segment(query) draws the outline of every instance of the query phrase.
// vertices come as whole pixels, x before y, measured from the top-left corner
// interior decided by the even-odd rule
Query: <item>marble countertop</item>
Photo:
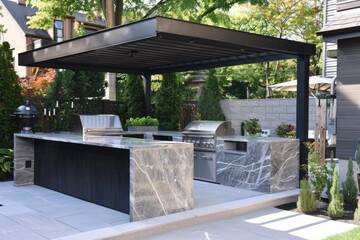
[[[259,137],[241,136],[224,136],[220,138],[226,141],[243,141],[248,142],[252,141],[265,142],[276,142],[274,141],[283,142],[290,142],[299,141],[299,139],[289,138],[270,137]]]
[[[163,141],[148,139],[131,138],[119,136],[94,136],[83,139],[83,135],[78,133],[63,132],[59,133],[43,133],[23,134],[19,133],[13,134],[17,137],[36,139],[53,141],[66,142],[70,143],[92,145],[97,146],[117,148],[123,149],[140,148],[171,148],[194,147],[189,143],[177,142],[167,141]]]

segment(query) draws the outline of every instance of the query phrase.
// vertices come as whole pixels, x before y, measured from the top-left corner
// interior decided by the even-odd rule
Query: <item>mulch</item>
[[[338,219],[332,219],[327,215],[327,211],[328,203],[326,202],[321,202],[320,206],[318,207],[316,211],[306,214],[309,215],[319,217],[324,219],[337,221],[351,224],[360,225],[360,221],[356,221],[352,218],[354,218],[354,214],[355,208],[345,205],[344,208],[344,215],[342,218]],[[297,202],[294,202],[290,203],[277,206],[275,207],[279,209],[301,213],[297,208],[296,203]]]

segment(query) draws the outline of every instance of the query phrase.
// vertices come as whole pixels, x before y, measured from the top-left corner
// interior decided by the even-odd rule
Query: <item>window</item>
[[[60,42],[64,40],[64,25],[63,21],[55,20],[54,23],[54,38],[55,42]]]

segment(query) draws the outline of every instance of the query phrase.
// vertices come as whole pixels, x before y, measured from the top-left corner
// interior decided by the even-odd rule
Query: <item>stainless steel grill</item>
[[[106,114],[98,114],[96,115],[77,115],[77,120],[75,124],[75,128],[74,131],[83,133],[83,138],[84,140],[90,137],[113,136],[139,138],[144,138],[145,133],[132,133],[124,131],[119,117],[118,115]]]
[[[95,136],[96,136],[119,135],[123,133],[123,129],[120,121],[119,116],[115,115],[107,114],[99,114],[97,115],[79,115],[82,131],[84,137]]]
[[[217,144],[216,140],[218,136],[225,136],[234,135],[234,130],[231,126],[231,121],[193,121],[186,126],[183,132],[183,141],[195,144],[194,145],[194,177],[197,179],[204,180],[212,182],[216,182],[216,165],[217,161],[216,154],[216,149]]]

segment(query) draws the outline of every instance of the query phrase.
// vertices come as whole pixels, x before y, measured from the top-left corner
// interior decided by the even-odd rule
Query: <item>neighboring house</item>
[[[327,0],[325,3],[325,11],[324,26],[318,34],[323,36],[324,46],[324,66],[323,73],[325,77],[337,76],[336,97],[337,95],[337,131],[336,156],[341,159],[346,159],[353,158],[356,147],[360,137],[360,83],[359,85],[360,74],[360,1],[356,0]]]
[[[6,41],[10,43],[11,47],[15,49],[13,52],[15,68],[20,78],[30,76],[35,72],[33,68],[18,66],[18,54],[22,52],[56,42],[59,42],[73,37],[74,28],[77,24],[81,24],[85,28],[85,32],[90,33],[105,28],[105,22],[100,20],[90,21],[86,20],[85,14],[77,13],[67,17],[66,20],[54,20],[54,26],[48,30],[32,29],[27,26],[27,17],[35,14],[37,9],[28,7],[25,4],[26,0],[0,0],[0,5],[2,8],[3,17],[1,21],[7,31],[5,34],[0,35],[0,42]]]

